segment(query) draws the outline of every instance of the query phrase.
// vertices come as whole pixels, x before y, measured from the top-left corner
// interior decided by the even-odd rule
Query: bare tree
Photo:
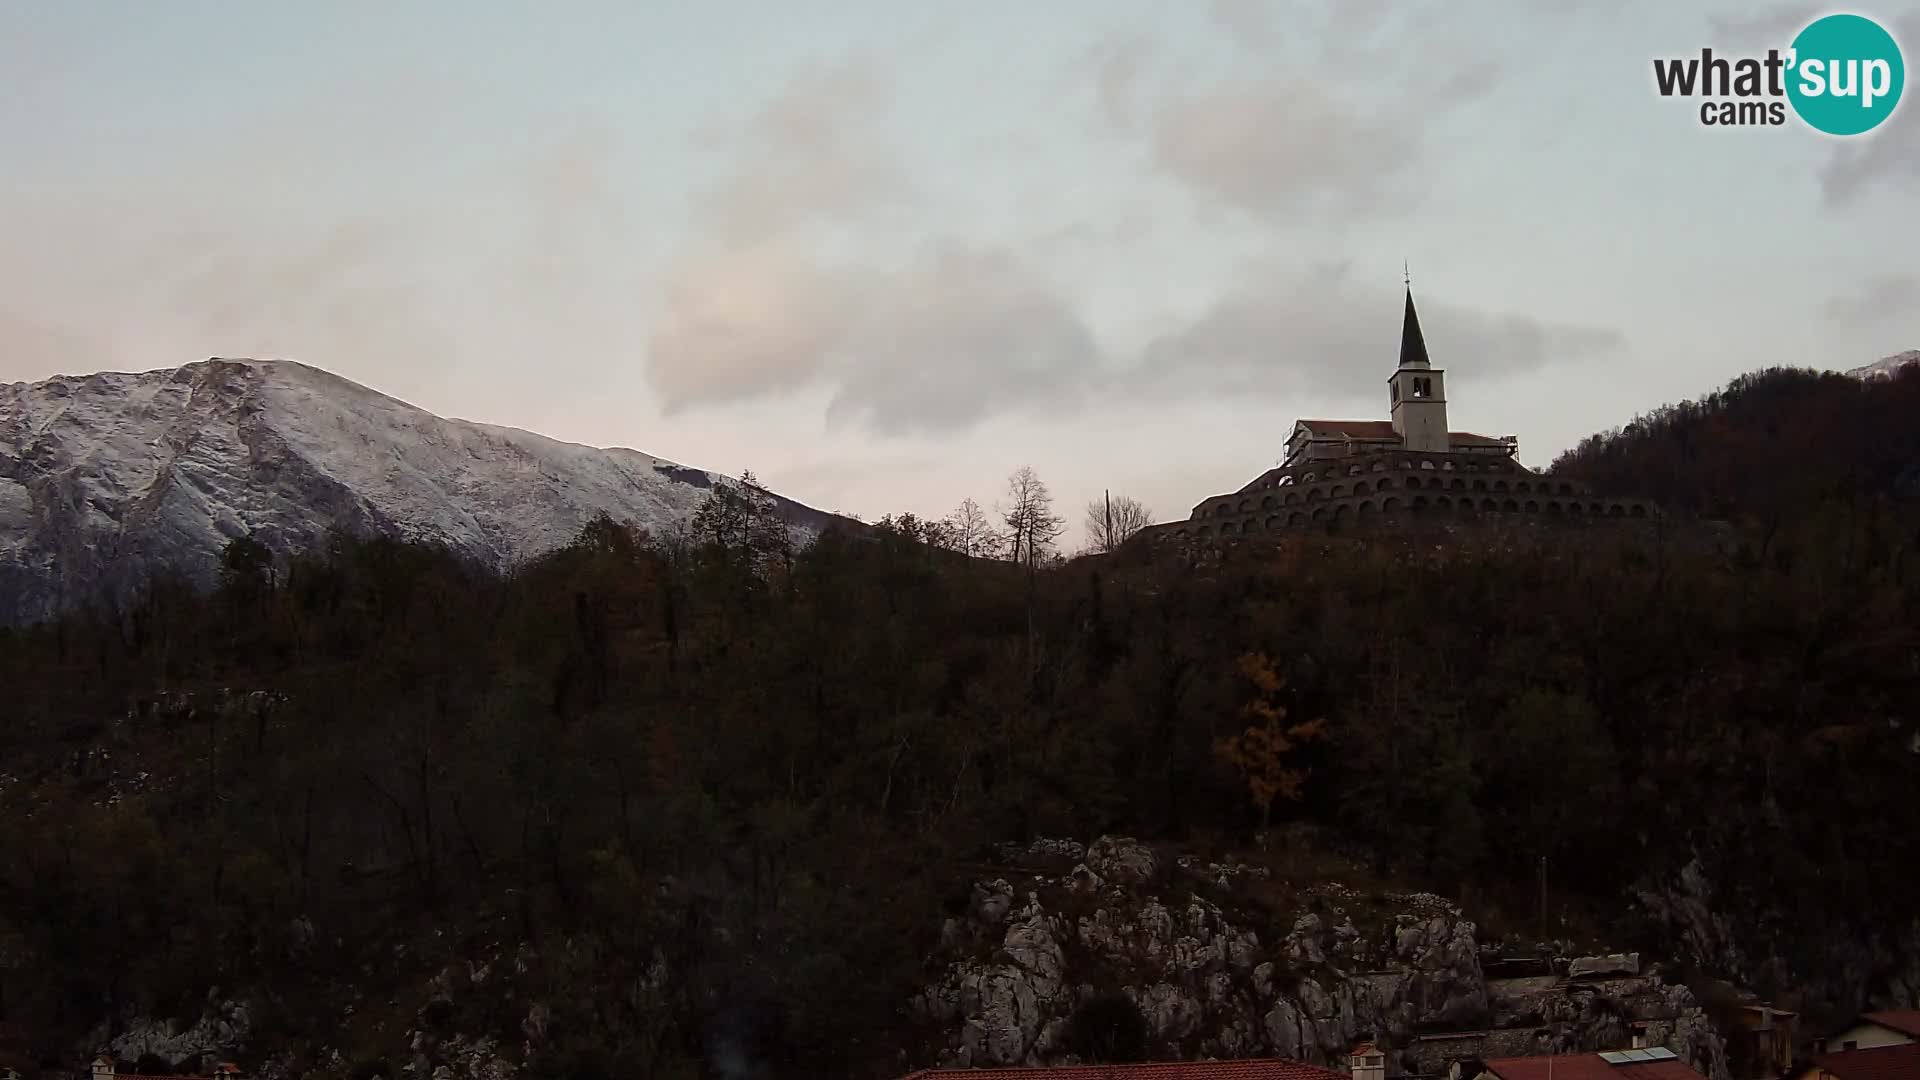
[[[1034,571],[1064,531],[1065,519],[1052,512],[1053,501],[1050,491],[1030,466],[1023,466],[1009,476],[1007,492],[1010,503],[1000,510],[1007,532],[1007,555],[1010,560]]]
[[[1026,653],[1028,664],[1037,663],[1037,626],[1036,619],[1037,571],[1047,553],[1064,530],[1066,520],[1052,512],[1052,495],[1031,466],[1023,466],[1009,476],[1007,491],[1009,503],[999,509],[1007,531],[1004,535],[1008,559],[1026,570]]]
[[[1151,511],[1137,500],[1125,495],[1111,495],[1088,504],[1085,520],[1092,550],[1100,552],[1111,552],[1117,550],[1129,539],[1151,524]]]
[[[1000,538],[994,530],[992,521],[973,499],[967,498],[944,520],[941,536],[944,545],[961,554],[976,558],[992,558],[999,548]]]

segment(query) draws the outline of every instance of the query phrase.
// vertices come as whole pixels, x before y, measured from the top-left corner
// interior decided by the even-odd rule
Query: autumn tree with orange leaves
[[[1242,675],[1253,684],[1254,696],[1242,707],[1241,714],[1247,725],[1240,733],[1216,740],[1214,748],[1217,759],[1245,777],[1252,800],[1261,813],[1261,828],[1268,827],[1274,800],[1299,801],[1309,770],[1292,765],[1294,752],[1302,745],[1325,739],[1325,721],[1320,719],[1289,724],[1286,710],[1277,700],[1285,682],[1265,653],[1242,654],[1237,665]]]

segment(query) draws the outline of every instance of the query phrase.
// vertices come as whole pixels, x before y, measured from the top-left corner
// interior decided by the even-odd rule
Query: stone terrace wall
[[[1329,461],[1308,462],[1264,476],[1260,485],[1204,501],[1186,522],[1167,523],[1152,530],[1155,541],[1230,541],[1239,537],[1333,526],[1378,523],[1400,526],[1419,518],[1479,520],[1518,517],[1556,518],[1571,521],[1592,519],[1643,520],[1661,517],[1660,508],[1649,500],[1598,495],[1575,481],[1533,473],[1510,461],[1489,461],[1476,455],[1400,452]]]

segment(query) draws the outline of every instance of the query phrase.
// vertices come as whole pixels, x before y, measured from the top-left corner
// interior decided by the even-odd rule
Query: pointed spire
[[[1430,361],[1408,282],[1406,294],[1403,334],[1399,366],[1403,368],[1412,367],[1425,368],[1430,367]]]

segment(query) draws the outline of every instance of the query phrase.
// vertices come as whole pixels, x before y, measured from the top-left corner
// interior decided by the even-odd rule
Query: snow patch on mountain
[[[98,374],[0,386],[0,623],[36,618],[106,592],[123,595],[154,571],[176,572],[204,585],[212,580],[225,542],[250,533],[282,554],[319,544],[334,529],[440,543],[484,565],[504,569],[569,542],[599,513],[655,530],[669,529],[687,520],[722,476],[628,449],[602,449],[567,443],[516,429],[443,418],[327,372],[295,361],[214,359],[164,371]],[[778,499],[797,531],[810,536],[832,518],[809,507]]]
[[[1911,365],[1920,364],[1920,350],[1910,350],[1888,356],[1874,363],[1845,371],[1846,375],[1862,379],[1892,378],[1898,370]]]

